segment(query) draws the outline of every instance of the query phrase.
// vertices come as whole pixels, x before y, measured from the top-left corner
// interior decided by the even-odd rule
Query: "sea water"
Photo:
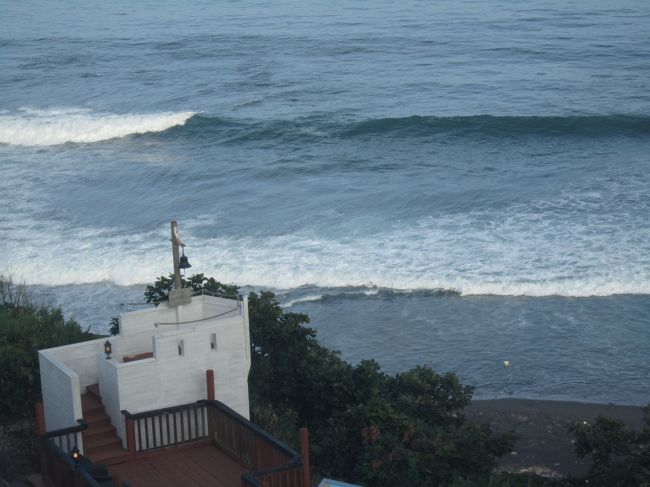
[[[456,373],[482,397],[535,397],[640,404],[650,401],[650,5],[642,0],[517,2],[512,0],[356,1],[125,2],[118,0],[91,5],[86,2],[3,2],[0,28],[0,270],[28,283],[36,295],[62,306],[67,316],[104,333],[111,317],[142,302],[144,285],[170,270],[169,219],[177,219],[193,270],[251,290],[273,289],[286,310],[308,313],[321,341],[352,362],[374,357],[391,374],[419,364]]]

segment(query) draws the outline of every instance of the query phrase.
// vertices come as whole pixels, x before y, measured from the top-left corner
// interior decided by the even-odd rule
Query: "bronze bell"
[[[191,268],[191,264],[189,262],[187,257],[183,254],[180,258],[179,267],[179,269],[186,269]]]

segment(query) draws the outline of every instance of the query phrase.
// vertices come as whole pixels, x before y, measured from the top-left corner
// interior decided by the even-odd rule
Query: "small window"
[[[178,354],[179,356],[183,356],[184,354],[184,344],[183,340],[180,340],[177,345],[178,349]]]
[[[217,338],[216,333],[212,333],[211,335],[210,342],[211,349],[215,351],[217,350]]]

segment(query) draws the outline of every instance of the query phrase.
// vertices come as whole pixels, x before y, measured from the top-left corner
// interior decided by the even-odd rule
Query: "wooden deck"
[[[241,487],[241,474],[248,470],[222,451],[203,440],[195,444],[165,449],[140,456],[136,460],[115,465],[109,467],[110,474],[131,487],[146,487],[157,486],[164,487],[189,486],[222,487]]]

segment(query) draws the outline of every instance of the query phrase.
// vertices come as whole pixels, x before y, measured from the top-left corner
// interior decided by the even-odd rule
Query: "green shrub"
[[[650,487],[650,404],[644,408],[645,416],[645,427],[640,431],[626,429],[623,423],[613,419],[600,416],[592,423],[577,423],[570,428],[575,437],[575,451],[579,458],[591,457],[592,465],[584,478],[574,479],[574,485],[583,485],[615,487],[624,487],[628,486],[643,487]]]
[[[0,371],[0,417],[6,420],[20,416],[29,416],[33,414],[33,403],[40,398],[40,376],[37,350],[93,339],[97,337],[87,330],[82,330],[74,320],[65,320],[61,309],[43,305],[37,305],[31,302],[24,286],[14,284],[12,277],[0,273]]]
[[[360,483],[369,487],[387,485],[443,485],[463,476],[469,483],[478,478],[487,479],[495,466],[495,457],[511,451],[514,440],[512,435],[493,436],[489,428],[466,421],[461,411],[471,400],[472,388],[461,384],[454,374],[439,375],[427,367],[419,367],[395,376],[385,375],[375,361],[364,361],[354,366],[341,359],[338,353],[321,346],[316,339],[316,332],[307,326],[310,317],[301,313],[285,313],[272,292],[249,294],[249,309],[252,357],[249,384],[252,419],[270,432],[295,445],[291,438],[300,426],[309,426],[312,461],[322,474]],[[189,278],[184,285],[196,291],[204,289],[233,297],[238,296],[238,289],[199,274]],[[149,303],[166,299],[173,279],[162,277],[146,289],[145,298]]]

